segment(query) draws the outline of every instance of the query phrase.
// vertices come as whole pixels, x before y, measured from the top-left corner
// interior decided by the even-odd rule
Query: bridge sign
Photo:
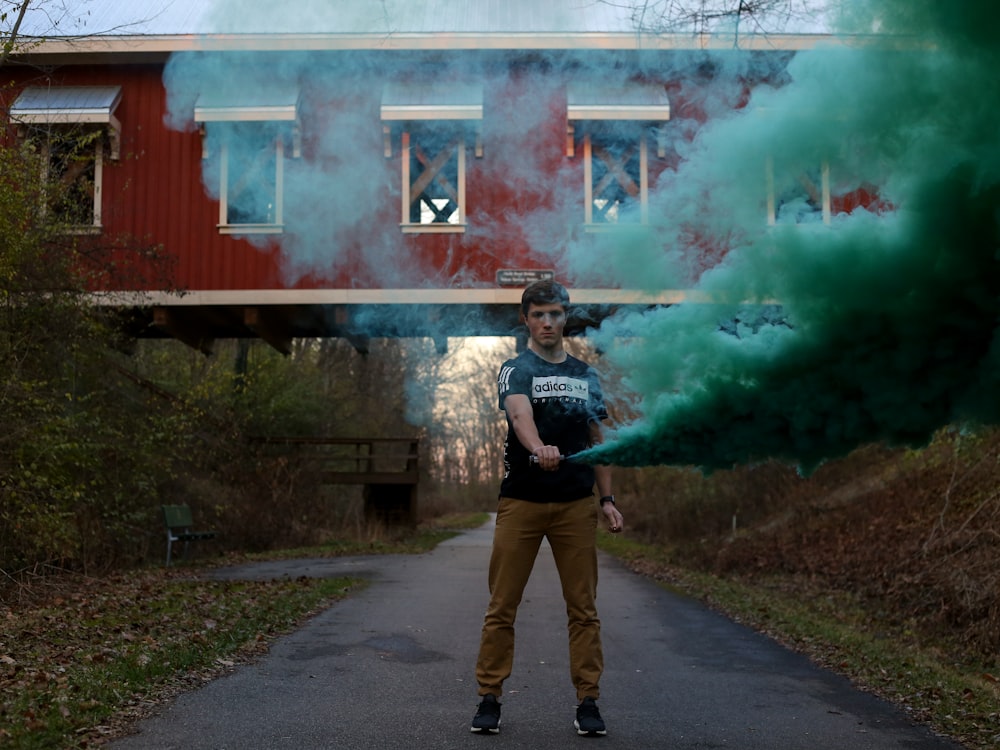
[[[545,280],[553,280],[555,275],[554,270],[525,269],[499,269],[496,273],[496,280],[497,286],[504,287],[524,287],[536,281]]]

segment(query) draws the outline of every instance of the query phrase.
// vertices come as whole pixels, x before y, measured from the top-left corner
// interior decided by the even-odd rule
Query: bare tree
[[[84,38],[119,33],[136,32],[142,29],[143,25],[163,14],[172,3],[164,3],[164,8],[150,10],[141,3],[132,4],[138,7],[127,9],[135,15],[123,14],[123,23],[106,28],[93,28],[91,0],[0,0],[0,67],[10,62],[11,57],[25,54],[34,46],[41,44],[48,38],[59,37],[65,41],[75,37]]]
[[[824,0],[600,0],[604,4],[629,10],[637,31],[647,33],[684,33],[701,34],[726,32],[734,35],[737,44],[740,35],[777,33],[810,28],[824,12],[828,3]]]

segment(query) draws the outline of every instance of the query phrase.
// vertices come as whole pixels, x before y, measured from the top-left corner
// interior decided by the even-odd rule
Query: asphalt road
[[[285,576],[363,576],[372,584],[325,611],[296,632],[274,643],[267,657],[182,696],[139,725],[136,734],[110,744],[116,750],[214,749],[218,750],[454,748],[561,749],[576,743],[597,743],[604,748],[731,748],[737,750],[955,750],[958,746],[912,724],[903,713],[767,639],[708,610],[695,601],[664,590],[602,556],[599,594],[606,662],[600,706],[609,730],[606,738],[578,738],[573,727],[575,695],[569,679],[564,607],[549,550],[542,549],[519,614],[514,674],[507,684],[499,736],[472,735],[468,729],[478,701],[473,673],[482,616],[487,602],[486,570],[493,527],[489,523],[423,555],[304,560],[256,564],[217,571],[218,578],[268,579]]]

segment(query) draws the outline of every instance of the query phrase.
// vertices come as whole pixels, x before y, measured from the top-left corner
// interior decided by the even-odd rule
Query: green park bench
[[[216,535],[214,531],[192,531],[193,523],[192,513],[189,505],[184,504],[180,505],[162,505],[167,537],[166,565],[170,567],[172,559],[172,547],[174,542],[184,542],[183,555],[187,557],[189,542],[212,539]]]

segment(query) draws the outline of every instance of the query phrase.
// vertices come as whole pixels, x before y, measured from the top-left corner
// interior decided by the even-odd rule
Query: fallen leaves
[[[41,606],[25,606],[0,612],[0,745],[18,747],[31,732],[33,746],[89,747],[117,733],[162,699],[211,678],[267,650],[268,641],[301,621],[304,616],[346,592],[352,582],[311,580],[256,582],[212,582],[192,578],[190,571],[154,569],[101,580],[78,579],[79,591],[60,594]]]

